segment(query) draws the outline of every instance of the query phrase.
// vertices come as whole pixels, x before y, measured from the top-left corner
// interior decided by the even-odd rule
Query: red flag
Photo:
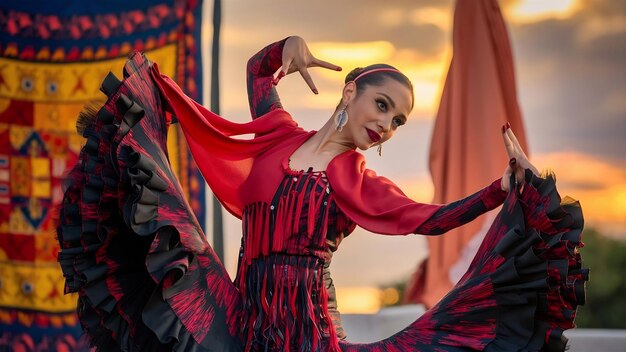
[[[502,140],[500,127],[508,121],[524,149],[528,150],[516,94],[513,60],[506,27],[497,0],[457,0],[454,18],[453,41],[453,56],[443,91],[431,142],[430,155],[430,168],[435,188],[434,203],[446,203],[460,199],[486,186],[494,180],[502,176],[508,159]],[[448,292],[466,270],[482,238],[480,229],[489,227],[490,221],[482,217],[466,225],[439,237],[428,237],[429,256],[416,273],[407,290],[406,300],[423,303],[428,307],[433,305]],[[476,249],[468,248],[472,243]]]

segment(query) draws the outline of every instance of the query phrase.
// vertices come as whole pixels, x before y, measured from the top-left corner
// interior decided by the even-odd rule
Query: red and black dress
[[[83,131],[87,141],[72,172],[61,210],[58,238],[62,248],[58,257],[66,278],[66,291],[79,293],[78,313],[83,327],[92,344],[105,351],[244,351],[461,351],[564,350],[563,330],[572,327],[577,305],[584,302],[583,283],[588,278],[576,249],[581,243],[582,215],[576,203],[561,204],[552,178],[540,179],[527,172],[526,184],[506,194],[499,189],[499,180],[472,196],[448,205],[419,204],[406,197],[396,185],[366,168],[362,155],[351,150],[336,156],[324,171],[289,169],[289,156],[316,132],[303,130],[281,107],[270,80],[284,41],[262,50],[249,64],[251,107],[255,120],[240,125],[215,115],[183,94],[176,84],[158,72],[158,67],[137,53],[126,64],[122,82],[110,75],[101,86],[109,99]],[[329,306],[329,290],[324,279],[331,252],[358,225],[373,232],[391,235],[418,233],[436,235],[467,222],[505,202],[466,275],[442,301],[398,334],[374,344],[351,344],[339,339],[331,317],[336,310]],[[237,275],[234,284],[207,242],[184,197],[168,161],[165,137],[172,113],[181,124],[194,157],[213,192],[227,210],[242,221],[242,242]]]

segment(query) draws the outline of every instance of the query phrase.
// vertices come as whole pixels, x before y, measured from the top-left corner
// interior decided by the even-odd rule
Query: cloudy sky
[[[367,152],[368,166],[398,183],[410,196],[419,201],[430,202],[433,192],[427,165],[428,147],[442,87],[452,53],[451,41],[454,0],[373,0],[345,1],[223,0],[222,65],[221,69],[222,115],[237,121],[247,121],[248,113],[245,85],[245,65],[248,58],[267,44],[296,33],[306,39],[313,54],[344,67],[344,73],[310,70],[320,92],[318,96],[313,95],[297,74],[282,79],[279,90],[284,106],[306,129],[317,129],[327,120],[339,98],[344,75],[351,68],[377,62],[388,62],[406,73],[414,81],[416,106],[407,123],[391,142],[386,144],[383,157]],[[500,4],[508,26],[515,61],[518,92],[532,159],[539,168],[550,168],[556,172],[560,191],[581,200],[588,226],[598,227],[608,234],[626,237],[626,60],[626,1],[602,0],[501,0]],[[424,239],[419,236],[393,237],[374,235],[358,229],[342,245],[334,260],[332,270],[338,287],[347,287],[386,284],[407,276],[425,254]],[[233,273],[240,234],[239,223],[229,217],[226,226],[226,267]],[[210,39],[211,6],[206,9],[205,47]]]

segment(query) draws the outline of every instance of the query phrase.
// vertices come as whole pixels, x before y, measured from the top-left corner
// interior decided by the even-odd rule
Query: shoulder
[[[347,195],[362,185],[364,178],[367,178],[366,173],[369,173],[365,166],[366,165],[364,156],[360,153],[354,150],[349,150],[338,155],[331,160],[326,169],[326,174],[331,187],[338,193]]]
[[[366,161],[364,156],[360,153],[355,150],[349,150],[334,157],[328,165],[327,170],[327,174],[330,173],[334,175],[340,175],[350,173],[363,174],[366,170]]]
[[[356,192],[364,192],[368,193],[373,190],[405,196],[404,192],[391,180],[383,176],[378,175],[375,171],[366,167],[366,161],[364,155],[354,150],[349,150],[335,157],[329,164],[326,171],[327,176],[332,188],[345,196],[351,196]]]

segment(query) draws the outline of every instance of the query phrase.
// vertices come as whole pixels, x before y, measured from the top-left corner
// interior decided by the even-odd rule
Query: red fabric
[[[517,101],[513,63],[506,27],[497,0],[461,0],[456,2],[454,18],[453,55],[438,111],[430,147],[430,167],[435,190],[433,202],[442,203],[453,201],[473,192],[502,174],[508,159],[502,140],[500,128],[508,120],[523,148],[527,150],[523,123]],[[451,269],[458,266],[467,267],[473,255],[467,248],[474,238],[487,228],[481,218],[443,236],[428,238],[429,254],[426,277],[416,281],[425,281],[424,293],[420,296],[413,296],[412,300],[430,307],[440,300],[454,285]]]
[[[236,217],[241,218],[244,206],[255,201],[270,201],[284,175],[284,168],[290,155],[315,132],[304,131],[283,109],[276,109],[250,122],[239,124],[224,119],[208,110],[185,95],[171,79],[159,73],[157,65],[153,64],[152,74],[169,106],[180,122],[193,156],[211,189],[227,210]],[[350,219],[367,230],[383,234],[410,234],[442,206],[417,203],[409,198],[394,184],[386,178],[377,176],[374,171],[365,169],[364,157],[356,151],[347,151],[334,158],[328,166],[326,172],[338,206]],[[269,160],[274,161],[263,168],[264,173],[253,173],[254,180],[249,180],[252,168]],[[253,133],[256,138],[250,139],[233,138]]]
[[[305,133],[291,117],[288,113],[283,110],[277,109],[251,122],[240,124],[229,121],[211,112],[184,94],[174,81],[168,77],[159,73],[157,64],[153,63],[152,75],[159,87],[163,96],[180,123],[191,151],[205,179],[216,196],[227,210],[237,218],[241,218],[244,205],[238,191],[250,173],[255,157],[269,150],[276,144],[284,140],[295,132]],[[254,139],[233,138],[247,134],[256,134]],[[265,188],[261,182],[258,187]]]
[[[335,200],[341,210],[352,220],[365,229],[376,233],[394,235],[414,233],[416,229],[442,207],[441,205],[417,203],[406,196],[393,182],[382,176],[377,176],[375,172],[365,168],[365,159],[361,154],[355,151],[348,151],[337,156],[330,162],[326,171],[329,181],[335,194]]]

